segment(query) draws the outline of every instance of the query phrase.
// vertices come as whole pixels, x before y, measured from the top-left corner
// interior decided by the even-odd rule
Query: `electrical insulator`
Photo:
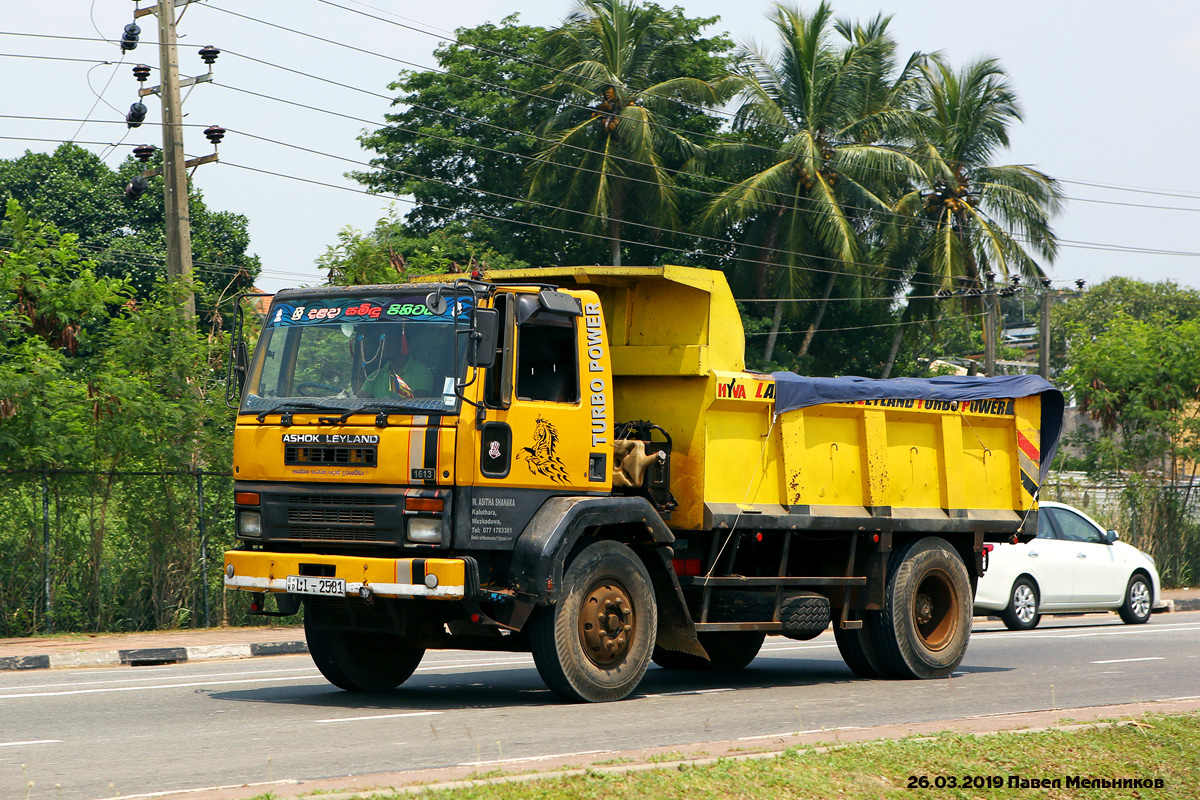
[[[135,65],[132,70],[134,76],[139,82],[143,82],[147,80],[151,72],[151,68],[147,65],[143,64]]]
[[[996,277],[996,273],[992,271],[986,271],[984,276],[988,284],[992,284]]]
[[[1010,281],[1015,287],[1021,283],[1021,276],[1016,274],[1015,274],[1010,277]]]
[[[143,104],[139,102],[131,104],[130,109],[126,117],[127,124],[129,128],[135,128],[140,126],[145,119],[147,112],[147,107]]]
[[[1052,284],[1052,280],[1047,277],[1043,277],[1039,279],[1041,284],[1044,288],[1049,289]]]
[[[226,133],[225,129],[216,125],[212,125],[204,130],[205,135],[214,146],[219,144]]]
[[[133,148],[133,155],[140,161],[144,163],[148,162],[157,150],[153,145],[140,145]]]
[[[1084,279],[1076,279],[1075,284],[1076,288],[1081,291],[1085,288],[1086,282]]]
[[[215,62],[221,52],[220,50],[210,45],[200,49],[198,53],[204,63],[211,67]]]
[[[129,51],[137,48],[141,31],[140,27],[135,23],[132,22],[124,26],[124,28],[120,45],[122,51]]]
[[[132,200],[136,199],[143,195],[147,190],[149,185],[148,180],[144,177],[140,175],[133,177],[125,189],[125,197]]]

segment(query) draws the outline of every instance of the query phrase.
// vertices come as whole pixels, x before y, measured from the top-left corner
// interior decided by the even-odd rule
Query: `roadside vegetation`
[[[756,46],[721,31],[719,18],[694,18],[649,1],[587,0],[554,28],[523,25],[516,15],[465,30],[435,51],[437,70],[401,72],[392,85],[394,112],[360,138],[371,165],[352,176],[371,191],[416,201],[403,219],[392,212],[367,232],[346,227],[316,260],[332,284],[393,283],[420,274],[578,264],[683,265],[723,270],[740,300],[750,368],[819,375],[924,376],[938,357],[982,353],[982,292],[1017,278],[1028,288],[1049,272],[1059,246],[1051,224],[1064,202],[1057,180],[1033,166],[1003,163],[1011,129],[1024,122],[1018,93],[997,58],[953,64],[938,54],[901,51],[886,15],[860,20],[839,17],[832,3],[782,4],[770,12],[775,36]],[[126,182],[147,167],[130,156],[115,169],[80,146],[0,160],[0,549],[0,637],[52,631],[138,630],[240,620],[222,607],[219,555],[231,542],[230,413],[224,404],[226,351],[235,295],[252,287],[260,269],[244,217],[209,208],[195,186],[190,197],[198,320],[187,326],[176,312],[179,288],[166,285],[160,178],[138,199],[123,197]],[[1200,294],[1175,286],[1122,279],[1076,292],[1054,289],[1054,376],[1096,420],[1060,463],[1125,486],[1117,525],[1131,542],[1158,557],[1168,586],[1192,583],[1200,573],[1200,536],[1190,487],[1200,455]],[[1006,321],[1036,317],[1036,300],[1030,290],[1002,301]]]
[[[656,770],[621,773],[592,770],[581,776],[491,783],[468,787],[423,792],[418,795],[439,800],[561,800],[581,798],[738,798],[742,800],[882,798],[1021,798],[1034,796],[1051,800],[1126,797],[1200,797],[1200,714],[1193,714],[1148,716],[1109,726],[1030,733],[1005,733],[983,736],[952,734],[816,748],[792,749],[775,758],[746,760],[724,759],[708,766],[679,765]],[[400,800],[414,794],[370,794],[372,800]],[[1149,781],[1114,789],[1111,780]],[[973,788],[960,787],[970,777]],[[257,800],[270,800],[268,793]]]

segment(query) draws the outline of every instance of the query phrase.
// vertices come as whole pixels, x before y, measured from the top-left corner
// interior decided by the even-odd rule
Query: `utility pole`
[[[985,341],[985,374],[989,377],[994,376],[996,364],[997,310],[998,302],[994,284],[995,274],[989,271],[985,274],[986,284],[984,291],[985,319],[984,337]]]
[[[1042,290],[1040,294],[1039,345],[1039,375],[1043,378],[1048,380],[1049,376],[1050,345],[1050,314],[1051,294],[1050,290],[1051,282],[1050,278],[1041,278]]]
[[[157,14],[161,84],[157,87],[139,89],[139,95],[159,94],[162,106],[162,133],[165,229],[167,252],[167,276],[169,281],[190,281],[193,273],[187,168],[217,160],[215,154],[186,162],[184,150],[181,88],[212,80],[212,65],[220,51],[210,47],[201,50],[200,55],[209,67],[209,74],[180,81],[175,9],[188,4],[192,0],[157,0],[155,7],[135,10],[134,19],[151,14]],[[183,305],[184,317],[191,322],[195,316],[195,295],[189,290]],[[205,132],[215,146],[225,131],[214,126]],[[135,75],[141,82],[150,72],[145,66],[135,69]],[[141,177],[148,178],[158,171],[148,171]],[[215,140],[208,131],[220,131]]]
[[[192,252],[188,195],[188,185],[183,144],[183,118],[180,95],[179,72],[175,18],[175,0],[157,0],[157,10],[160,50],[164,196],[168,280],[190,280],[192,276]],[[184,302],[184,316],[189,322],[195,318],[195,296],[189,291]]]

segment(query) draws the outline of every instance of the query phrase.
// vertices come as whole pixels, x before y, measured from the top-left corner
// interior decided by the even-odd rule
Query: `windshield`
[[[457,307],[460,331],[469,325],[470,300],[452,304],[443,314],[435,315],[425,306],[424,296],[323,297],[274,303],[259,340],[240,413],[260,413],[268,409],[294,407],[300,410],[348,411],[357,408],[392,408],[420,413],[452,413],[457,407],[454,385],[463,374],[466,353],[461,353],[455,367],[455,328],[450,312]]]

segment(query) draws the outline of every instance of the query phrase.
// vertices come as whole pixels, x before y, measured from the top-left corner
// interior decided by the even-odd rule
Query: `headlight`
[[[260,538],[262,534],[262,526],[261,513],[254,511],[243,511],[238,513],[238,535],[245,537]]]
[[[410,518],[408,522],[408,539],[413,542],[439,544],[442,539],[442,521],[438,518]]]

